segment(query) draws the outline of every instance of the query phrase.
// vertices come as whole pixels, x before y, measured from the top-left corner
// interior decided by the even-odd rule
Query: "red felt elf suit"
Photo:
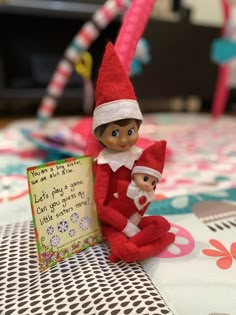
[[[143,151],[139,148],[134,146],[123,152],[112,151],[108,148],[104,148],[99,154],[95,160],[94,168],[95,176],[95,185],[94,192],[95,200],[99,217],[102,223],[103,232],[112,249],[114,256],[128,262],[144,259],[158,253],[175,240],[172,233],[167,233],[170,227],[169,222],[161,217],[157,217],[156,223],[160,229],[155,230],[151,227],[150,231],[145,233],[145,237],[140,236],[142,225],[138,226],[131,221],[125,212],[110,206],[110,203],[118,189],[117,186],[120,180],[130,181],[131,173],[134,163],[140,156]],[[142,115],[131,83],[110,42],[106,48],[103,60],[100,69],[96,87],[96,105],[93,116],[93,130],[102,125],[124,119],[134,119],[142,121]],[[124,203],[124,208],[128,207]]]

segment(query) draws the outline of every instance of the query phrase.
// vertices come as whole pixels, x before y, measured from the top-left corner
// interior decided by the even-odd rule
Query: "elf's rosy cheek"
[[[195,244],[193,237],[186,229],[182,227],[175,224],[171,224],[171,232],[173,232],[176,236],[174,243],[168,246],[167,249],[162,252],[158,255],[155,257],[162,258],[175,258],[185,256],[189,254],[193,251]]]
[[[107,141],[104,141],[104,143],[106,146],[107,147],[112,149],[112,148],[116,146],[117,141],[115,137],[110,137],[105,140]]]
[[[114,145],[115,142],[113,138],[109,138],[110,139],[107,139],[106,143],[108,143],[106,144],[110,146]]]
[[[139,139],[138,132],[134,134],[130,137],[130,140],[129,138],[130,143],[135,144],[138,140]]]

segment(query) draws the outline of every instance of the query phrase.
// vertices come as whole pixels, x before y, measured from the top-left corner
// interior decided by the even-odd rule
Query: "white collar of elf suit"
[[[142,149],[136,146],[132,146],[129,150],[122,152],[116,152],[106,149],[106,148],[101,151],[96,159],[95,159],[98,164],[109,164],[113,172],[116,172],[120,167],[124,166],[129,169],[131,170],[133,167],[134,163],[140,156],[142,152]]]
[[[142,208],[154,199],[155,192],[154,191],[154,190],[148,192],[143,190],[139,188],[133,180],[132,180],[128,187],[127,192],[127,196],[132,199],[133,199],[136,206],[138,210],[144,209]]]

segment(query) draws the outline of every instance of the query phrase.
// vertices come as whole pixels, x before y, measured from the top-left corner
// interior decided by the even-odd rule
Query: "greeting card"
[[[101,241],[102,237],[93,196],[93,183],[92,158],[88,157],[77,157],[51,162],[27,169],[28,182],[30,193],[30,199],[39,261],[40,270],[42,271],[52,266],[75,253],[79,252]]]

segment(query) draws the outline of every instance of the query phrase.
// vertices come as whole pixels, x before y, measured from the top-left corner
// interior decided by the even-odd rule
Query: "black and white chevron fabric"
[[[68,315],[84,314],[103,315],[130,314],[161,315],[165,314],[172,315],[172,313],[155,287],[139,263],[128,264],[121,262],[113,264],[109,262],[107,258],[109,250],[107,244],[99,244],[67,259],[54,267],[42,273],[38,269],[36,248],[33,227],[29,221],[10,225],[0,226],[0,315],[20,314],[27,315]]]

